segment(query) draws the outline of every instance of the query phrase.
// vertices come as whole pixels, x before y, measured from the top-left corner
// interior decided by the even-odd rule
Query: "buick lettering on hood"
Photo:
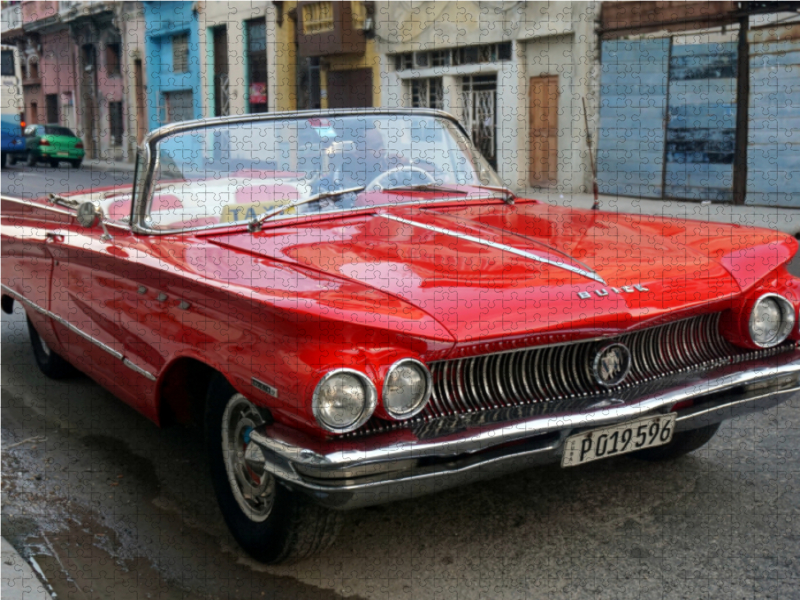
[[[2,197],[2,308],[9,313],[16,302],[26,312],[34,358],[45,375],[58,380],[79,369],[161,426],[201,415],[211,475],[221,510],[237,542],[256,559],[272,563],[303,558],[331,544],[343,510],[408,498],[554,461],[566,468],[625,454],[646,460],[672,459],[697,449],[711,440],[723,420],[763,410],[798,396],[800,282],[785,270],[799,246],[793,238],[774,231],[722,224],[557,207],[513,195],[483,159],[457,121],[445,113],[426,110],[355,110],[251,115],[172,124],[149,133],[138,152],[134,185],[32,199]]]

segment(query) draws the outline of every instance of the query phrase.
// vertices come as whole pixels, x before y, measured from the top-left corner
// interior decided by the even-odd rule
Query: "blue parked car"
[[[9,164],[11,165],[26,157],[26,147],[18,114],[1,114],[1,121],[2,128],[0,131],[0,149],[2,153],[0,159],[0,166],[4,167]]]

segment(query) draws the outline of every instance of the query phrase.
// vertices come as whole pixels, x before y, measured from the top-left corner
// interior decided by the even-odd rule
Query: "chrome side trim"
[[[156,377],[153,374],[146,370],[136,365],[126,358],[122,358],[122,363],[129,368],[152,381],[156,381]]]
[[[382,213],[382,217],[414,227],[421,228],[438,233],[461,239],[507,252],[541,263],[550,265],[571,272],[575,273],[606,285],[606,283],[597,273],[573,266],[560,261],[556,261],[541,257],[535,254],[506,245],[497,243],[474,236],[398,217]]]
[[[6,293],[12,296],[38,312],[52,319],[103,350],[115,358],[122,361],[125,366],[153,381],[157,379],[155,375],[139,367],[130,361],[117,351],[78,328],[61,317],[39,306],[27,298],[15,291],[5,284],[0,284],[0,288]]]

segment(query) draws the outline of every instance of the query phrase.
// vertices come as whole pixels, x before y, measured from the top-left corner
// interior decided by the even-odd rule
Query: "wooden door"
[[[530,176],[529,181],[532,186],[547,187],[556,185],[558,180],[557,170],[558,158],[558,114],[559,92],[557,75],[547,75],[531,78],[529,89],[529,117],[530,121],[529,138],[530,157],[529,172]]]

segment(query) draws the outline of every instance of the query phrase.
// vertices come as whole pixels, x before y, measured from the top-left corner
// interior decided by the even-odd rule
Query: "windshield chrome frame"
[[[156,144],[161,140],[173,134],[199,130],[221,125],[293,119],[316,118],[331,118],[369,116],[411,115],[443,118],[453,123],[472,145],[471,139],[461,123],[450,114],[444,111],[431,109],[407,108],[394,109],[386,108],[375,108],[371,109],[347,109],[292,111],[227,116],[177,122],[163,126],[148,133],[145,137],[139,150],[142,154],[142,166],[146,165],[147,170],[142,182],[141,190],[133,188],[132,207],[130,228],[134,233],[152,235],[176,235],[242,226],[246,228],[248,221],[223,223],[176,229],[161,229],[153,227],[147,213],[148,202],[154,192],[154,177],[160,164]],[[462,197],[450,197],[433,200],[429,199],[339,210],[319,213],[320,217],[391,206],[429,204],[433,202],[500,199],[499,193],[486,195],[466,195]],[[479,153],[476,147],[473,152]],[[493,169],[487,164],[487,169]]]

